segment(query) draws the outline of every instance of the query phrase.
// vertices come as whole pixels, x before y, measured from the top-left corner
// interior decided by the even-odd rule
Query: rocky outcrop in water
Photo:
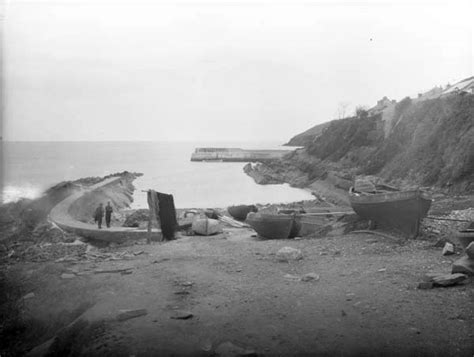
[[[278,178],[274,171],[269,167],[262,163],[257,163],[255,164],[249,163],[242,168],[246,174],[253,178],[256,183],[264,185],[269,184],[280,184],[285,182],[283,178]]]

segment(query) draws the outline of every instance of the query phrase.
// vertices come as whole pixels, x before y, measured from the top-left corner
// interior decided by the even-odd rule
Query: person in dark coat
[[[105,208],[105,219],[107,228],[110,228],[111,219],[111,215],[113,211],[113,209],[110,203],[110,201],[109,200]]]
[[[96,208],[94,216],[95,220],[97,223],[98,224],[98,228],[101,229],[102,221],[104,213],[104,210],[103,205],[101,202],[97,208]]]

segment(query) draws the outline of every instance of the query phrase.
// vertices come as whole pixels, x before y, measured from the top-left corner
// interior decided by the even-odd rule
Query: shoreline
[[[192,236],[183,228],[172,241],[148,243],[143,239],[121,243],[97,244],[69,235],[41,220],[33,231],[21,230],[8,241],[0,241],[1,282],[6,286],[3,308],[9,306],[3,347],[17,350],[19,355],[45,355],[60,346],[87,354],[126,355],[163,354],[164,348],[176,354],[203,355],[203,346],[209,351],[216,351],[224,341],[242,341],[261,355],[304,353],[311,350],[324,354],[349,354],[367,345],[374,346],[374,335],[384,342],[378,347],[381,354],[399,353],[401,340],[406,351],[426,351],[426,346],[433,346],[431,352],[440,352],[435,346],[442,345],[446,353],[457,347],[468,353],[471,334],[467,318],[460,320],[451,316],[470,316],[469,294],[473,289],[472,278],[456,287],[428,291],[416,289],[424,275],[433,271],[449,273],[452,263],[462,252],[457,245],[454,256],[444,257],[437,243],[451,237],[451,233],[438,226],[431,227],[417,240],[402,240],[386,235],[375,235],[361,230],[360,223],[354,215],[337,218],[321,217],[322,228],[313,234],[295,239],[261,239],[250,228],[225,225],[222,233],[210,236]],[[63,201],[65,196],[79,194],[81,188],[69,181],[49,190],[50,201]],[[474,206],[474,196],[462,201],[447,197],[445,204],[436,206],[437,212]],[[289,247],[301,251],[302,260],[281,262],[277,253]],[[339,344],[331,337],[340,333],[341,323],[349,336],[356,336],[350,345]],[[322,200],[292,202],[286,205],[322,205]],[[10,204],[12,215],[30,207]],[[320,322],[319,339],[314,339],[314,321]],[[140,312],[125,321],[124,311]],[[406,316],[410,316],[412,328],[406,329]],[[440,309],[448,302],[454,309]],[[33,338],[30,331],[44,331]],[[19,213],[17,220],[27,219]],[[281,205],[270,205],[269,211]],[[301,303],[295,304],[295,295]],[[0,220],[6,217],[1,211]],[[109,194],[116,190],[109,187]],[[183,332],[187,337],[183,343]]]

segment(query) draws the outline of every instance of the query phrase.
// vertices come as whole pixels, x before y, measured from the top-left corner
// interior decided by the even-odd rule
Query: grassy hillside
[[[389,181],[399,181],[424,186],[433,186],[461,191],[474,191],[474,94],[454,95],[423,101],[412,102],[408,97],[397,104],[391,120],[388,135],[383,134],[385,123],[381,114],[371,116],[349,118],[330,122],[324,131],[311,135],[306,132],[299,135],[300,139],[304,136],[305,150],[297,154],[298,160],[294,157],[288,158],[285,163],[290,169],[298,162],[298,169],[312,177],[316,177],[315,168],[321,174],[325,171],[342,172],[347,176],[348,171],[353,176],[357,174],[377,175]],[[316,159],[319,165],[313,164]]]
[[[389,179],[404,178],[425,185],[448,186],[458,186],[462,189],[473,189],[474,173],[474,95],[455,95],[453,96],[429,100],[407,106],[400,115],[398,123],[392,130],[389,136],[369,159],[371,160],[364,168],[367,173],[379,174]]]
[[[312,143],[315,139],[315,138],[319,137],[322,133],[331,123],[332,122],[325,122],[327,123],[318,124],[302,133],[299,134],[290,139],[290,141],[284,145],[291,146],[306,146]]]

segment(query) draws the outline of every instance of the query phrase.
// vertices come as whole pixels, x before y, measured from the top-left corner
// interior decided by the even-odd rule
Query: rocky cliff
[[[474,192],[474,94],[457,93],[437,98],[420,101],[407,98],[375,114],[369,111],[358,116],[329,122],[323,130],[315,130],[313,136],[306,132],[290,142],[304,144],[304,148],[285,156],[283,160],[273,163],[246,168],[248,173],[255,177],[258,173],[265,176],[266,181],[283,181],[299,187],[311,187],[312,183],[324,181],[342,189],[346,188],[356,175],[376,175],[388,182],[403,186],[427,186],[457,192]]]

